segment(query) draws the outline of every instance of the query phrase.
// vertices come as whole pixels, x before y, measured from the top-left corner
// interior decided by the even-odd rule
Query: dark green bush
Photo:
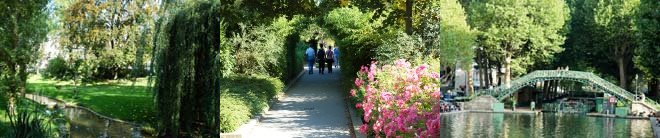
[[[249,119],[244,116],[251,117],[259,113],[268,107],[268,101],[282,93],[284,85],[280,79],[263,75],[255,75],[251,76],[245,75],[232,75],[222,79],[221,84],[221,101],[220,105],[221,119],[221,132],[230,132],[237,128]],[[233,109],[250,109],[248,110],[239,111]]]
[[[59,56],[55,58],[48,61],[48,64],[46,68],[44,73],[41,75],[45,78],[64,79],[69,79],[73,70],[70,69],[67,64],[66,60],[62,57]]]
[[[286,36],[288,36],[293,28],[287,19],[283,17],[274,20],[272,24],[268,25],[262,25],[254,27],[250,27],[242,26],[241,33],[234,36],[231,42],[235,49],[235,63],[234,72],[244,74],[256,74],[273,76],[284,80],[285,76],[285,71],[287,66],[285,57],[286,57],[285,48],[286,50]]]
[[[235,65],[234,54],[233,47],[231,47],[231,44],[226,37],[226,32],[225,34],[226,29],[226,25],[222,22],[221,21],[220,34],[220,50],[221,48],[220,57],[220,69],[224,76],[225,75],[233,74],[233,69]]]
[[[405,59],[413,62],[417,59],[422,58],[423,54],[423,47],[424,45],[420,37],[416,35],[408,35],[401,31],[397,31],[394,35],[386,36],[390,39],[383,39],[383,44],[375,49],[376,54],[375,59],[381,64],[393,64],[394,61],[398,59]]]
[[[354,78],[356,73],[362,65],[367,65],[372,61],[375,55],[374,51],[382,42],[380,36],[381,34],[375,30],[382,26],[382,19],[372,19],[374,12],[363,12],[354,7],[352,8],[339,8],[332,11],[327,15],[324,18],[325,25],[331,33],[335,34],[338,39],[336,45],[341,51],[340,57],[342,70],[343,74],[348,78]]]
[[[233,96],[227,95],[221,95],[220,102],[220,132],[231,132],[235,131],[238,127],[246,122],[251,116],[250,112],[250,108],[244,103],[247,102]]]

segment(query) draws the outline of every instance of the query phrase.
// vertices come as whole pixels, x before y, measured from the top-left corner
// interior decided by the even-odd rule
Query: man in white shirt
[[[313,68],[315,57],[315,50],[313,49],[311,43],[310,46],[306,51],[305,54],[305,59],[307,60],[308,64],[308,66],[309,74],[313,74]]]

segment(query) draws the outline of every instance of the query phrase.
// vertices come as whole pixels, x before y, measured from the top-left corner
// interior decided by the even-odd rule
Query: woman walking
[[[320,74],[324,74],[325,63],[326,63],[325,61],[326,57],[324,48],[322,47],[324,46],[322,42],[320,46],[320,47],[317,52],[316,56],[319,64],[319,72]]]
[[[328,69],[328,73],[332,73],[332,68],[334,60],[334,55],[333,51],[332,46],[329,46],[326,52],[326,60]]]

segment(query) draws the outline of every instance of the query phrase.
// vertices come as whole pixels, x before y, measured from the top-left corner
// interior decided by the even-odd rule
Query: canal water
[[[653,132],[650,120],[631,119],[592,117],[576,114],[563,114],[547,113],[535,115],[527,114],[490,113],[457,113],[453,114],[447,114],[441,115],[441,119],[440,138],[491,138],[495,137],[522,138],[539,137],[592,138],[648,138],[653,137]]]

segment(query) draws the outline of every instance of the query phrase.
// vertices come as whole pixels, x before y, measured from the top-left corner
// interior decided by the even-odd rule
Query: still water
[[[569,114],[560,114],[548,113],[535,115],[529,114],[482,113],[456,113],[454,114],[447,114],[441,115],[441,127],[440,132],[441,138],[453,137],[454,138],[488,138],[495,137],[524,138],[536,137],[583,138],[642,138],[653,137],[653,132],[650,120],[612,118],[596,117],[590,117],[585,115]]]

